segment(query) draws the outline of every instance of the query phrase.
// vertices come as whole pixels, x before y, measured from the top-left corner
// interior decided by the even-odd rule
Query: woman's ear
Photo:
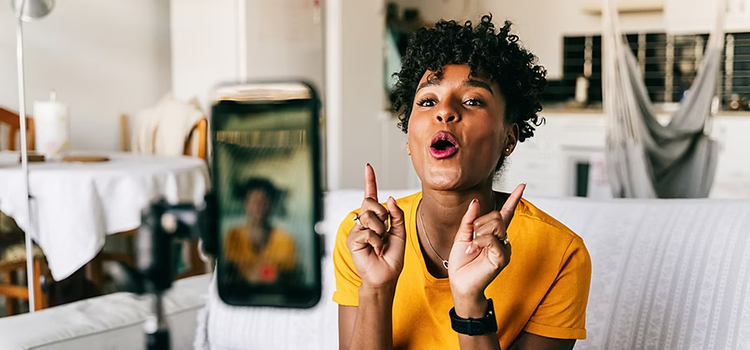
[[[506,142],[504,152],[505,156],[509,156],[514,150],[518,142],[520,134],[520,129],[518,124],[514,123],[508,128],[508,132],[506,138]]]
[[[409,147],[409,143],[407,140],[406,145],[406,152],[408,156],[411,156],[411,152]]]

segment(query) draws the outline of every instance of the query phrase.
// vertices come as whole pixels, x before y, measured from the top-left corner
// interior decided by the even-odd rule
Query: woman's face
[[[470,68],[465,65],[445,65],[440,79],[431,78],[432,71],[427,71],[421,79],[416,92],[408,127],[408,151],[411,156],[414,167],[424,186],[437,190],[465,190],[490,181],[499,160],[507,148],[513,149],[517,141],[518,129],[516,125],[505,126],[505,101],[498,85],[480,77],[470,77]]]
[[[267,221],[271,207],[270,199],[265,191],[257,189],[258,190],[253,190],[248,193],[245,202],[245,208],[246,214],[250,219],[259,224]]]

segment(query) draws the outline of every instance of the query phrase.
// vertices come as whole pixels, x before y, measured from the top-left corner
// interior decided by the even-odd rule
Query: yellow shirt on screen
[[[251,236],[248,228],[244,226],[231,229],[225,237],[223,247],[227,261],[234,263],[242,271],[250,271],[257,268],[259,263],[273,267],[278,270],[289,270],[295,268],[296,256],[294,239],[287,233],[280,229],[274,228],[272,229],[265,246],[260,252],[253,244],[250,238]]]
[[[508,237],[513,249],[511,261],[485,291],[486,297],[493,299],[498,328],[497,335],[502,349],[507,349],[522,331],[541,336],[562,339],[582,339],[586,338],[585,315],[591,279],[591,260],[582,239],[569,229],[524,199],[517,206],[514,217],[508,229]],[[403,270],[398,280],[393,307],[393,340],[395,349],[459,349],[457,333],[452,330],[449,315],[453,302],[448,278],[435,278],[428,272],[417,236],[416,219],[417,207],[423,195],[419,193],[397,200],[399,207],[404,210],[407,236]],[[346,216],[338,231],[333,256],[336,284],[333,300],[342,306],[358,306],[358,287],[362,284],[346,244],[348,233],[356,222],[352,219],[357,210]]]

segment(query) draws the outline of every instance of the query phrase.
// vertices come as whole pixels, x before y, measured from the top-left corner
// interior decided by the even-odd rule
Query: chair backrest
[[[206,160],[207,158],[208,129],[208,122],[206,118],[201,118],[191,130],[185,141],[184,150],[184,155],[197,157]],[[198,146],[194,146],[196,142]]]
[[[12,151],[17,149],[17,139],[20,129],[20,122],[19,115],[4,108],[0,107],[0,140],[6,139],[7,145],[7,149]],[[27,141],[27,150],[34,150],[35,139],[33,119],[29,116],[26,117]],[[2,149],[2,143],[0,143],[0,149]]]
[[[183,155],[197,157],[206,160],[207,158],[208,136],[208,122],[207,118],[203,117],[194,124],[184,141],[183,150]],[[129,151],[135,146],[129,144],[130,140],[129,123],[129,116],[124,113],[121,117],[121,151]],[[151,149],[156,149],[155,144],[158,132],[158,126],[152,132],[153,136],[151,140],[152,142]]]

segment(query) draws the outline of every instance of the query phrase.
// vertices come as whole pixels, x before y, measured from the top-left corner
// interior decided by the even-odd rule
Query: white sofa
[[[47,309],[31,314],[0,318],[0,350],[38,349],[42,350],[80,350],[95,349],[128,350],[145,349],[145,340],[143,322],[150,313],[150,298],[141,297],[128,293],[116,293]],[[177,281],[171,291],[165,296],[164,301],[168,321],[171,326],[171,334],[173,349],[191,349],[197,324],[196,314],[205,304],[205,294],[211,278],[208,274]]]
[[[696,200],[623,200],[602,202],[573,198],[560,199],[532,198],[532,202],[583,236],[592,258],[593,274],[587,317],[588,340],[577,342],[576,349],[750,349],[750,201]],[[324,261],[324,296],[319,305],[310,310],[241,309],[222,306],[209,286],[210,277],[205,276],[177,282],[167,305],[174,349],[190,349],[193,343],[204,344],[207,337],[213,340],[234,329],[233,337],[222,337],[220,348],[279,349],[334,349],[337,345],[336,305],[329,299],[334,289],[330,254],[336,229],[342,217],[361,202],[361,191],[339,191],[327,195],[324,228],[328,234],[326,244],[329,254]],[[140,326],[147,314],[148,303],[124,292],[34,313],[0,319],[0,349],[141,349],[144,340]],[[399,196],[411,193],[406,191],[391,191],[380,194],[385,198],[389,195]]]

